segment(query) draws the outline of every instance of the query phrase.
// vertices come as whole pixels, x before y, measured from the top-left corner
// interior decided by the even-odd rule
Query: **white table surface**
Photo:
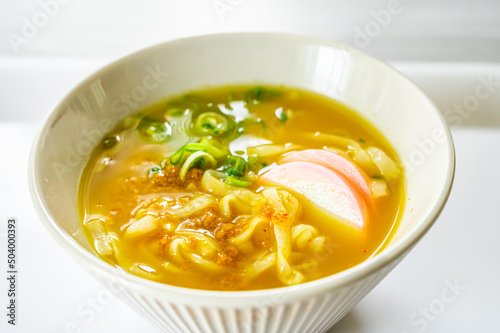
[[[457,154],[457,167],[454,187],[447,205],[437,223],[400,265],[330,332],[410,333],[417,332],[500,332],[499,312],[500,308],[500,243],[499,190],[500,148],[500,66],[492,64],[460,64],[398,63],[394,65],[419,83],[443,110],[473,102],[477,89],[491,89],[489,96],[470,106],[457,118],[447,117],[457,125],[452,128]],[[159,332],[154,327],[105,290],[101,285],[62,250],[45,230],[32,206],[27,183],[27,163],[29,150],[36,130],[42,120],[61,97],[81,79],[103,64],[99,61],[71,60],[0,59],[0,307],[0,332]],[[15,327],[7,324],[6,237],[6,222],[11,216],[18,219],[18,296],[17,323]],[[485,79],[493,83],[489,86],[484,86]]]

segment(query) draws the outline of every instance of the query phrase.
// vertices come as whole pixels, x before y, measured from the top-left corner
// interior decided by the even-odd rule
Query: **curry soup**
[[[194,92],[161,102],[123,120],[94,151],[82,176],[79,198],[82,227],[92,247],[101,258],[133,274],[170,285],[209,290],[250,290],[280,287],[314,280],[342,271],[371,257],[384,247],[398,223],[403,202],[403,170],[394,150],[377,130],[353,111],[330,99],[307,91],[278,87],[232,86]]]

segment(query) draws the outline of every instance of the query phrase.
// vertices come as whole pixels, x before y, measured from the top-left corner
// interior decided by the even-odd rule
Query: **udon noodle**
[[[382,135],[354,112],[339,103],[310,92],[280,87],[259,87],[237,86],[200,91],[163,101],[124,119],[94,151],[82,176],[80,195],[82,228],[92,247],[102,259],[128,272],[151,280],[184,287],[215,290],[248,290],[289,286],[321,278],[349,268],[376,254],[390,239],[399,217],[403,194],[403,172],[397,156]]]

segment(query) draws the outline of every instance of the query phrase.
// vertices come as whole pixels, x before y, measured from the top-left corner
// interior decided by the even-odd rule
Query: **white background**
[[[148,45],[187,36],[221,32],[264,31],[289,32],[343,42],[391,62],[423,87],[447,116],[458,115],[460,120],[452,129],[457,149],[457,172],[455,185],[449,202],[437,224],[410,255],[364,300],[330,332],[500,332],[498,316],[500,293],[499,241],[500,221],[498,212],[500,115],[500,1],[448,0],[298,1],[272,0],[59,0],[0,0],[0,220],[0,332],[157,332],[153,327],[104,290],[96,281],[66,255],[45,231],[31,205],[26,178],[28,153],[35,131],[54,105],[80,80],[107,62]],[[6,325],[6,281],[5,225],[8,217],[18,218],[19,291],[18,326]],[[483,79],[494,82],[492,94],[460,115],[452,110],[456,106],[463,106],[473,98]],[[443,303],[442,295],[455,295],[453,302]],[[462,287],[450,293],[450,284]]]
[[[111,59],[148,45],[185,36],[223,32],[246,31],[273,31],[303,34],[339,41],[362,48],[368,52],[385,59],[396,60],[482,60],[497,61],[500,53],[500,2],[494,0],[324,0],[126,0],[0,0],[0,55],[15,55],[25,57],[51,57],[55,56],[104,58]],[[21,36],[26,20],[35,25],[33,36],[26,36],[28,42],[20,45],[16,54],[8,36],[9,32]],[[360,30],[373,36],[368,43],[354,41]],[[43,20],[42,7],[55,8],[48,20]],[[394,7],[393,13],[388,18],[381,13]],[[41,6],[40,3],[53,3],[59,1],[56,6]]]

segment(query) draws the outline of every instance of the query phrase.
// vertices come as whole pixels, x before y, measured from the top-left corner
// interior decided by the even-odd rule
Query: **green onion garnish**
[[[200,144],[201,144],[205,145],[207,150],[206,151],[216,159],[219,160],[223,160],[229,154],[229,150],[224,146],[217,141],[213,139],[209,139],[208,137],[204,137],[200,140]]]
[[[224,165],[223,168],[228,176],[243,177],[246,171],[246,162],[242,157],[236,156],[229,156]]]
[[[153,143],[161,143],[166,141],[171,135],[172,130],[170,125],[168,123],[164,122],[157,121],[148,117],[143,117],[140,121],[136,129],[136,132],[140,138]]]
[[[171,107],[166,111],[165,116],[175,118],[179,118],[187,115],[188,113],[189,115],[190,110],[185,108]]]
[[[261,157],[257,156],[249,156],[247,161],[248,167],[251,170],[255,172],[257,172],[261,170],[263,168],[267,166],[267,163],[264,162]]]
[[[118,142],[119,141],[117,137],[113,136],[109,136],[102,139],[102,146],[106,149],[108,149],[114,147]]]
[[[204,128],[211,130],[214,130],[215,128],[213,124],[208,122],[207,123],[203,123],[201,126]]]
[[[151,178],[155,175],[161,173],[161,169],[156,167],[152,167],[154,168],[150,168],[148,174],[150,179]]]
[[[214,168],[217,163],[215,159],[209,154],[205,152],[201,151],[195,152],[187,158],[179,172],[179,176],[182,181],[184,181],[188,172],[192,168],[196,168],[200,169],[207,168]]]
[[[282,123],[285,123],[288,119],[288,118],[287,114],[283,111],[283,107],[278,107],[280,108],[276,109],[275,114]]]
[[[172,165],[176,165],[180,163],[183,159],[194,152],[201,151],[206,152],[208,147],[204,144],[200,143],[188,143],[182,147],[170,156],[170,162]]]
[[[252,182],[245,180],[232,176],[227,176],[225,182],[228,185],[238,187],[250,187]]]
[[[227,118],[222,114],[215,112],[209,111],[211,112],[205,112],[199,115],[196,119],[194,123],[194,129],[197,134],[205,136],[210,135],[217,135],[222,134],[229,130],[229,122]]]
[[[246,92],[244,96],[244,100],[247,104],[254,105],[261,103],[261,102],[266,101],[272,98],[272,97],[281,95],[281,92],[268,89],[259,86]]]
[[[265,131],[267,130],[267,126],[264,120],[260,119],[259,120],[258,118],[257,123],[261,124],[263,130]]]

